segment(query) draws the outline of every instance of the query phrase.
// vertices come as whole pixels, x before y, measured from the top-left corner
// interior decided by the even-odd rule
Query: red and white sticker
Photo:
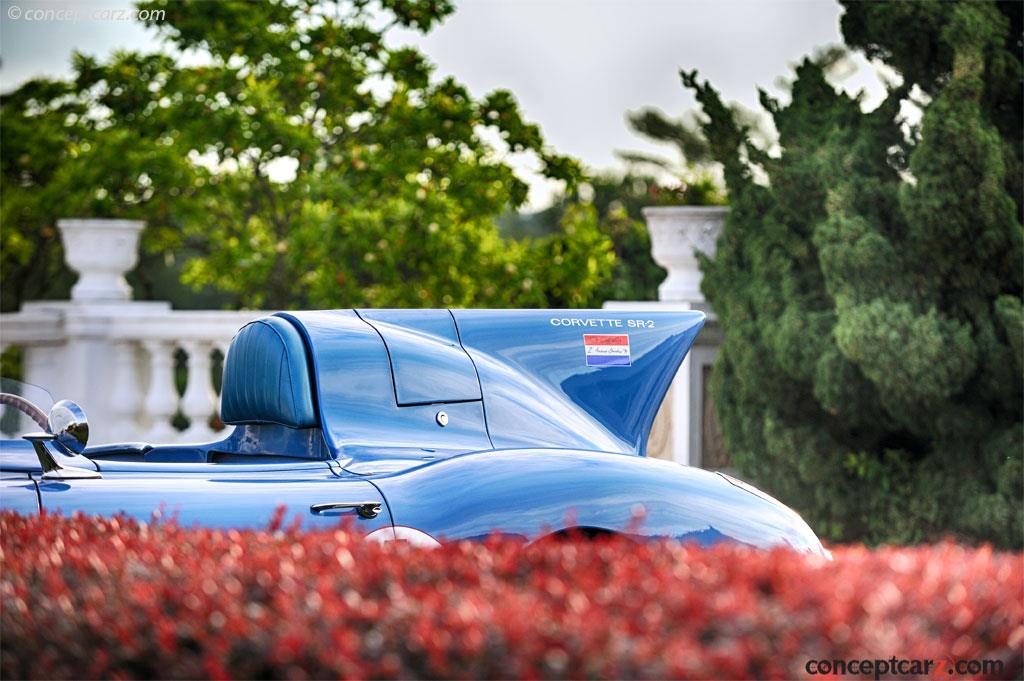
[[[631,366],[629,338],[628,334],[584,334],[583,338],[585,349],[586,362],[587,366]]]

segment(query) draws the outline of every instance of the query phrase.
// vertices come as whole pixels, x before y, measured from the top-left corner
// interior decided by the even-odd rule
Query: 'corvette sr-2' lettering
[[[602,327],[619,328],[627,327],[632,328],[642,328],[651,329],[655,328],[655,323],[653,320],[633,319],[624,320],[620,319],[598,318],[581,319],[577,318],[550,318],[550,324],[554,326],[583,327],[598,328]]]

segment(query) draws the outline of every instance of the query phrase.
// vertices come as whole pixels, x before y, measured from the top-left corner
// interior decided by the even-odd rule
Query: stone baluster
[[[167,443],[178,439],[178,434],[170,422],[178,407],[178,397],[174,377],[174,356],[175,345],[172,341],[156,340],[145,340],[143,344],[149,357],[149,383],[144,402],[145,410],[151,421],[148,433],[148,437],[153,444]]]
[[[192,442],[202,442],[212,440],[213,432],[209,425],[209,420],[214,412],[216,398],[211,380],[211,360],[212,344],[208,342],[184,341],[180,344],[188,356],[188,371],[187,386],[181,401],[182,412],[190,421],[189,427],[182,435],[183,439]]]
[[[112,380],[112,389],[109,396],[110,408],[113,418],[109,430],[115,438],[141,432],[138,418],[140,411],[140,389],[138,377],[138,346],[134,341],[120,340],[113,343],[113,351],[111,359],[113,365]]]

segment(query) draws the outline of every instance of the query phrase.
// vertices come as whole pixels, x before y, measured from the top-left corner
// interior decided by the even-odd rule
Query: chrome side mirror
[[[73,401],[67,400],[61,400],[51,408],[47,420],[49,433],[53,435],[55,441],[70,453],[78,455],[83,453],[87,445],[89,434],[89,428],[87,418],[81,407]]]
[[[43,472],[41,478],[45,480],[98,479],[102,477],[98,471],[67,464],[61,460],[65,456],[55,456],[47,447],[46,442],[54,442],[59,445],[58,449],[72,456],[80,455],[84,452],[88,440],[89,430],[87,419],[84,412],[78,404],[68,400],[58,401],[51,409],[47,419],[48,432],[26,434],[22,438],[32,443]]]

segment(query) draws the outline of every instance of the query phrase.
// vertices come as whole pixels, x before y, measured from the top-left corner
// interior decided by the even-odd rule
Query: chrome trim
[[[46,443],[55,441],[58,436],[52,433],[30,433],[23,436],[24,439],[32,443],[34,449],[43,471],[41,478],[45,480],[92,479],[101,479],[102,475],[97,471],[62,464],[47,447]]]
[[[358,515],[363,518],[370,519],[377,517],[381,510],[381,502],[371,501],[361,501],[359,502],[330,502],[314,504],[310,506],[310,511],[315,514],[319,514],[331,510],[336,510],[355,509]]]

